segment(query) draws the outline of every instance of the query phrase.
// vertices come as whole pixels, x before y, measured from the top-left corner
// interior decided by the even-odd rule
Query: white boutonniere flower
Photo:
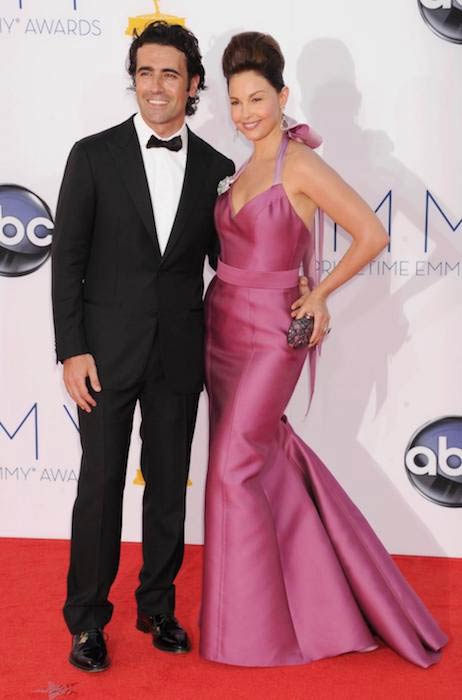
[[[233,177],[231,176],[227,176],[218,183],[217,190],[218,195],[221,195],[227,191],[230,187],[233,181]]]

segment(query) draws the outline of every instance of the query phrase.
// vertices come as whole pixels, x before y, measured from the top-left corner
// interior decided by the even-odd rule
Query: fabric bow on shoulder
[[[323,139],[312,127],[305,123],[298,123],[293,118],[285,116],[283,120],[283,125],[282,130],[287,133],[288,137],[293,140],[306,145],[313,149],[319,147],[322,143]]]

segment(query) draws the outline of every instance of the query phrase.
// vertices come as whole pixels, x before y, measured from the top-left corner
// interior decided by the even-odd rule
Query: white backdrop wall
[[[462,83],[460,76],[462,45],[440,39],[425,25],[415,0],[360,1],[330,0],[199,2],[164,0],[161,11],[184,18],[200,40],[210,86],[189,126],[239,164],[248,152],[246,144],[235,138],[229,119],[225,87],[220,71],[220,56],[232,33],[255,28],[275,35],[286,55],[286,81],[291,90],[288,114],[311,123],[324,137],[323,157],[347,179],[374,209],[384,200],[378,212],[390,232],[391,250],[330,298],[333,330],[323,350],[314,402],[306,420],[307,385],[303,376],[287,411],[297,431],[322,456],[392,552],[461,556],[460,508],[444,507],[424,498],[409,481],[403,461],[407,443],[417,428],[442,416],[462,414],[461,288],[462,214]],[[17,184],[39,195],[54,213],[65,160],[74,141],[124,120],[137,109],[124,66],[130,39],[124,34],[129,18],[154,12],[151,0],[0,0],[0,98],[2,127],[0,131],[0,184]],[[50,259],[36,271],[22,276],[0,275],[0,536],[68,538],[80,456],[75,408],[61,384],[61,367],[55,366],[50,297]],[[202,513],[207,454],[207,402],[202,395],[195,437],[188,494],[187,542],[202,542]],[[123,536],[127,540],[140,540],[142,486],[137,483],[139,446],[137,418],[128,465]],[[346,249],[349,237],[328,220],[322,267],[328,272]],[[4,225],[4,240],[12,231]]]

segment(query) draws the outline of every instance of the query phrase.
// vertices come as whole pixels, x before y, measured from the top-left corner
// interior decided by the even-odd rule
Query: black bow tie
[[[172,151],[177,151],[181,150],[182,146],[182,140],[180,135],[178,135],[173,138],[169,140],[164,140],[160,139],[153,135],[152,134],[146,145],[147,148],[159,148],[164,147]]]

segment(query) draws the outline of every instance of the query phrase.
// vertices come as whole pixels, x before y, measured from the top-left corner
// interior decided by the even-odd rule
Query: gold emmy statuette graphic
[[[154,0],[154,7],[155,11],[154,14],[148,15],[142,15],[135,17],[129,17],[128,21],[128,25],[124,33],[132,38],[135,29],[139,35],[149,23],[156,21],[161,20],[170,24],[179,24],[185,27],[185,18],[175,16],[163,13],[160,11],[159,0]]]
[[[138,468],[136,472],[136,475],[132,483],[135,485],[143,486],[145,485],[145,481],[144,479],[140,468]],[[189,487],[193,485],[191,479],[188,479],[187,487],[188,486]]]
[[[144,486],[145,482],[140,468],[138,468],[136,472],[136,475],[132,483],[135,485]]]

